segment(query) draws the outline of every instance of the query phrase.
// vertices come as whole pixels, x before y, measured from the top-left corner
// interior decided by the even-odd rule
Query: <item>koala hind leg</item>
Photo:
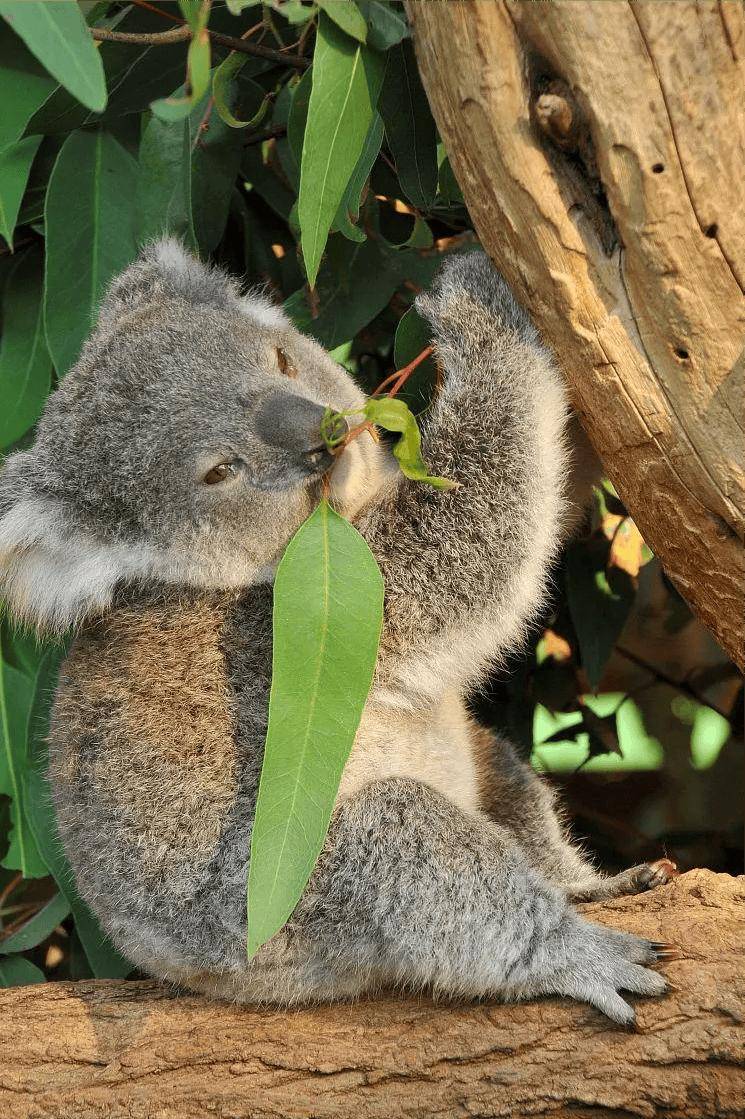
[[[570,838],[552,789],[518,755],[510,742],[481,727],[475,727],[474,738],[480,774],[484,809],[495,822],[513,832],[533,867],[566,893],[571,901],[596,901],[643,892],[668,882],[679,873],[674,863],[667,859],[637,865],[614,876],[609,876],[597,870]]]

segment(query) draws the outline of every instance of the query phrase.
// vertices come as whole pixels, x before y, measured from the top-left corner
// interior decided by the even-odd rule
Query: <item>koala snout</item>
[[[324,472],[333,463],[333,457],[327,448],[321,434],[321,422],[325,413],[325,407],[298,395],[281,392],[274,392],[267,396],[260,405],[255,418],[257,434],[269,446],[288,452],[301,458],[312,473]]]

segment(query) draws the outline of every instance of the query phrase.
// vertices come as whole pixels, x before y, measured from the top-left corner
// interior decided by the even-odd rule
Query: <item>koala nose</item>
[[[333,457],[328,450],[321,435],[321,424],[325,411],[324,407],[303,397],[283,392],[273,392],[264,398],[256,414],[256,427],[258,435],[267,445],[293,453],[302,457],[313,472],[325,470],[332,464]]]

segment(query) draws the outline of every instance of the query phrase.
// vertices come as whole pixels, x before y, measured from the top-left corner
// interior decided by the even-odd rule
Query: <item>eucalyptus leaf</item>
[[[365,43],[367,39],[368,25],[365,17],[354,0],[316,0],[318,7],[323,11],[348,35],[360,42]]]
[[[8,279],[3,295],[3,329],[0,344],[0,450],[7,449],[23,436],[36,421],[41,413],[50,388],[51,364],[44,335],[42,290],[43,282],[42,253],[35,247],[20,256]]]
[[[382,622],[383,582],[378,566],[364,538],[323,500],[294,536],[280,561],[274,585],[273,664],[267,737],[252,835],[248,887],[248,953],[250,957],[288,920],[307,883],[324,842],[340,781],[373,679]]]
[[[393,155],[400,183],[406,195],[415,206],[426,209],[434,202],[438,183],[437,138],[436,128],[419,75],[411,41],[406,39],[388,51],[388,64],[382,93],[380,99],[380,110],[385,123],[386,139]]]
[[[1,865],[9,869],[20,870],[25,878],[42,877],[48,873],[48,868],[39,851],[29,821],[25,778],[28,761],[27,744],[27,721],[33,697],[33,685],[26,675],[10,666],[0,658],[0,792],[10,798],[11,833],[9,846]]]
[[[384,131],[382,119],[376,111],[372,121],[360,156],[348,183],[331,229],[340,231],[349,239],[360,242],[365,240],[366,233],[356,225],[360,212],[362,195],[373,165],[379,153],[382,143]]]
[[[91,328],[99,302],[112,277],[132,261],[136,253],[133,231],[133,212],[137,174],[136,162],[109,133],[99,130],[93,132],[74,131],[65,141],[53,169],[45,204],[46,245],[45,323],[48,348],[59,376],[63,376],[78,358],[84,340]]]
[[[0,942],[0,955],[5,955],[16,952],[22,952],[35,947],[48,937],[70,913],[70,907],[69,903],[62,893],[57,893],[46,905],[10,936]]]
[[[403,368],[415,359],[432,341],[432,331],[430,326],[412,305],[401,318],[396,329],[394,344],[394,361],[396,368]],[[397,396],[418,412],[431,402],[437,382],[437,370],[435,358],[431,355],[418,366],[407,380]]]
[[[242,129],[258,125],[265,116],[271,102],[270,96],[254,81],[243,82],[239,88],[235,80],[249,60],[247,55],[233,52],[214,70],[212,88],[216,111],[224,123],[233,128]],[[244,113],[247,100],[250,104],[250,115],[245,119],[236,116],[234,110],[239,102]]]
[[[105,108],[107,96],[103,66],[99,54],[77,3],[73,0],[0,0],[0,14],[20,37],[46,70],[85,106],[99,113]]]
[[[21,137],[29,120],[49,96],[55,87],[55,83],[6,23],[0,22],[0,107],[0,150],[13,143]]]
[[[402,473],[409,479],[429,484],[439,490],[454,490],[458,483],[448,479],[430,475],[421,453],[421,435],[415,417],[405,402],[397,398],[382,396],[368,400],[364,409],[365,417],[376,425],[400,435],[393,448],[393,453],[399,464]]]
[[[320,13],[313,64],[313,81],[303,145],[298,208],[302,249],[309,282],[314,286],[329,231],[348,184],[363,150],[376,107],[385,69],[384,57],[345,36],[325,14]]]
[[[582,662],[592,689],[597,690],[609,657],[624,627],[635,598],[635,590],[631,577],[619,568],[609,567],[610,543],[597,533],[591,542],[575,543],[568,548],[566,566],[566,586],[569,608],[579,644]]]
[[[385,51],[398,43],[409,34],[406,22],[402,15],[389,3],[384,0],[357,0],[357,5],[368,23],[367,44],[380,51]]]
[[[27,185],[32,163],[42,139],[42,136],[30,136],[0,150],[0,234],[11,247],[22,198]]]
[[[0,959],[0,987],[7,988],[47,982],[42,970],[19,954]]]

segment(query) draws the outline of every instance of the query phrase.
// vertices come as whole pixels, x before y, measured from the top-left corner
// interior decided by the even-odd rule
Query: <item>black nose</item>
[[[321,422],[325,413],[324,407],[297,395],[281,392],[273,392],[264,399],[256,414],[256,427],[258,435],[266,444],[289,452],[303,458],[313,472],[326,470],[334,460],[327,448],[321,433]]]

